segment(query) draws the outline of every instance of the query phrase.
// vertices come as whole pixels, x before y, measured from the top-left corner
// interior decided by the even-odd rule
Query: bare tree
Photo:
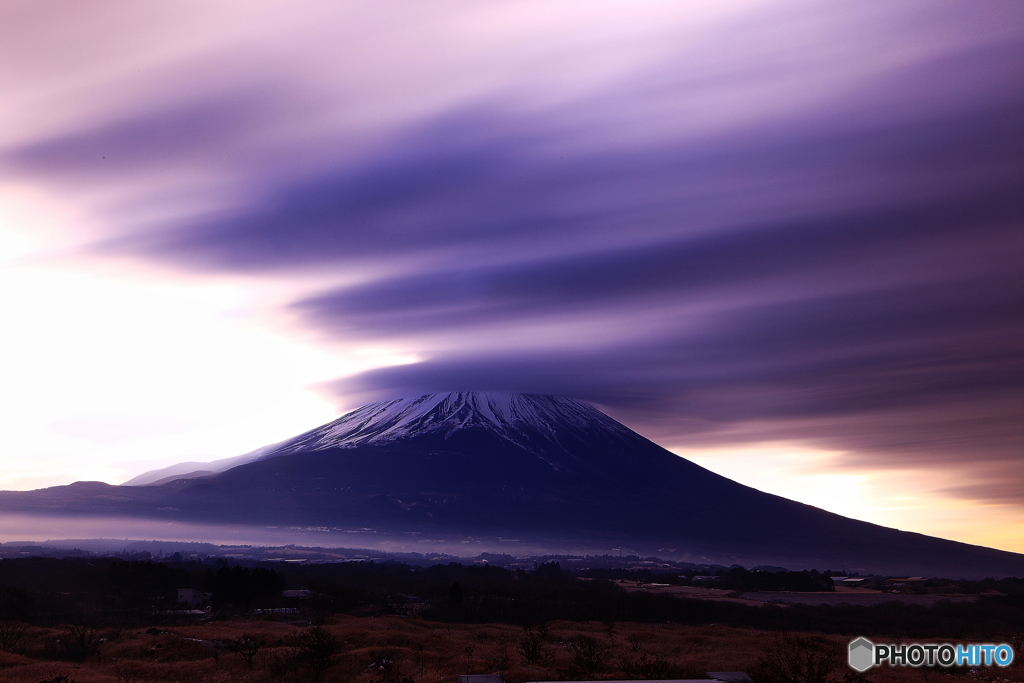
[[[760,683],[828,683],[835,680],[833,674],[841,663],[841,649],[837,643],[831,640],[790,635],[773,639],[762,652],[758,662],[749,672],[752,678]]]
[[[264,643],[259,637],[247,634],[244,634],[231,642],[230,649],[244,659],[248,667],[251,668],[253,660],[260,649],[263,647]]]
[[[62,624],[64,632],[63,637],[57,641],[60,653],[64,658],[81,661],[97,653],[101,642],[99,634],[94,628],[78,623]]]
[[[296,641],[301,657],[313,671],[315,679],[319,679],[330,665],[333,655],[338,651],[338,642],[330,632],[321,626],[314,626],[299,634]]]
[[[536,665],[546,660],[550,655],[550,651],[545,645],[542,636],[531,628],[525,628],[525,633],[518,646],[518,652],[523,661],[532,665]]]
[[[447,680],[453,679],[457,670],[457,655],[448,649],[438,652],[436,664],[436,683],[443,683]]]
[[[512,663],[512,658],[509,639],[506,636],[502,635],[496,639],[496,648],[493,656],[491,660],[492,665],[497,669],[502,681],[504,681],[507,673]]]
[[[411,679],[403,674],[402,659],[402,651],[396,648],[386,647],[371,651],[371,667],[375,669],[380,676],[379,683],[413,683]]]
[[[584,673],[591,674],[599,671],[605,667],[611,658],[609,647],[605,644],[589,636],[578,634],[567,640],[566,647],[572,657],[575,670]]]
[[[29,626],[27,623],[14,620],[0,620],[0,649],[10,652],[14,651],[27,634]]]
[[[425,651],[421,644],[417,648],[413,656],[413,663],[417,676],[417,683],[425,683],[424,679],[430,668],[431,659]]]
[[[638,652],[641,648],[646,642],[644,638],[638,634],[634,633],[630,633],[626,638],[626,640],[629,644],[633,652]]]

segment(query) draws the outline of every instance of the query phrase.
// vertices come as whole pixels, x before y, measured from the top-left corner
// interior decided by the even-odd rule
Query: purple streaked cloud
[[[477,14],[457,3],[438,10],[419,32],[386,4],[345,19],[381,38],[336,45],[314,24],[280,37],[253,23],[280,62],[262,72],[244,66],[268,62],[243,41],[173,57],[159,66],[174,97],[108,85],[110,110],[2,143],[1,174],[88,197],[111,227],[79,255],[84,259],[125,258],[175,269],[182,279],[220,275],[286,283],[299,292],[274,308],[293,322],[287,334],[314,335],[326,346],[379,345],[415,354],[421,361],[320,381],[319,391],[348,408],[358,401],[442,390],[485,389],[562,394],[593,401],[666,443],[710,445],[761,440],[800,441],[843,452],[843,467],[949,468],[951,497],[1024,505],[1024,403],[1024,71],[1024,18],[1017,3],[843,3],[825,7],[796,2],[686,11],[659,6],[647,19],[610,6],[604,18],[551,16],[536,2]],[[216,64],[206,74],[196,53]]]

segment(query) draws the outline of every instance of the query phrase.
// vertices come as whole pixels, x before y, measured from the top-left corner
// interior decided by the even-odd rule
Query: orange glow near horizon
[[[888,527],[1015,552],[1024,552],[1024,523],[1019,506],[986,504],[953,497],[942,491],[957,482],[957,472],[917,469],[856,469],[842,465],[843,452],[816,449],[807,445],[781,442],[766,442],[706,448],[676,447],[671,451],[714,472],[756,489],[804,503],[834,513]]]

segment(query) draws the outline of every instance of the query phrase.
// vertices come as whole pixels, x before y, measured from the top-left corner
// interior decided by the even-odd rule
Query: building
[[[209,594],[189,588],[179,588],[177,592],[177,604],[186,606],[190,608],[200,607],[205,602],[209,601],[211,596]]]

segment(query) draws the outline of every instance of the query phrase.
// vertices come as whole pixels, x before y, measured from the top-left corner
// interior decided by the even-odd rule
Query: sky
[[[89,479],[118,483],[157,466],[233,456],[305,431],[370,401],[449,390],[523,391],[584,399],[683,457],[756,488],[888,526],[1024,553],[1024,5],[1019,2],[730,0],[669,2],[503,0],[292,2],[267,0],[7,1],[0,7],[0,489],[29,489]]]

